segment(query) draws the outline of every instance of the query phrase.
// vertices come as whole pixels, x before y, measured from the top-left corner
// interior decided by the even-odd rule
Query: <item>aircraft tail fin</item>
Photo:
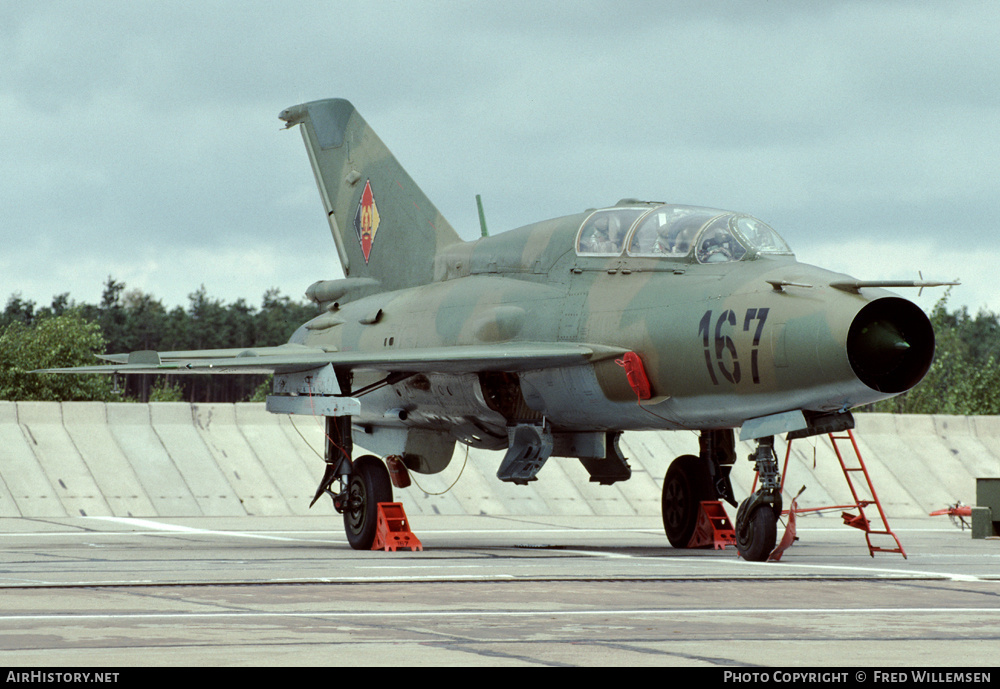
[[[441,248],[462,240],[414,182],[379,138],[347,100],[331,98],[286,108],[279,116],[289,127],[300,126],[345,276],[351,278],[372,278],[380,283],[379,292],[426,284],[433,280],[434,258]]]

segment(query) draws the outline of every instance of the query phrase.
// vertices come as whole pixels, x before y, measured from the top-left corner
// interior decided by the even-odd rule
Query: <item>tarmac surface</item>
[[[863,532],[843,524],[838,516],[799,516],[797,541],[778,562],[752,563],[739,559],[734,550],[677,550],[668,546],[658,518],[645,516],[410,516],[411,529],[423,544],[423,551],[352,551],[333,508],[316,506],[327,515],[217,518],[66,517],[0,519],[0,663],[9,667],[85,667],[109,671],[131,666],[443,666],[680,666],[742,669],[765,667],[993,667],[1000,638],[1000,540],[974,539],[944,518],[896,519],[891,525],[907,553],[869,552]]]

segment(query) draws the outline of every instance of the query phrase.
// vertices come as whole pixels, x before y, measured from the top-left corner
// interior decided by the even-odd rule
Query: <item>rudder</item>
[[[342,98],[309,102],[288,108],[279,115],[288,128],[301,124],[302,134],[345,275],[351,278],[374,278],[385,291],[426,284],[433,280],[434,256],[444,247],[462,240],[350,103]]]

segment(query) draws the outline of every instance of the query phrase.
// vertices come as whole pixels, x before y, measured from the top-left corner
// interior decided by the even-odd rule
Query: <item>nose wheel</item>
[[[777,517],[771,504],[764,502],[755,503],[755,494],[741,503],[736,519],[736,545],[740,556],[749,561],[765,561],[776,546],[777,525]]]
[[[777,458],[773,448],[774,437],[759,438],[757,449],[748,459],[755,462],[761,486],[756,492],[741,503],[737,513],[735,528],[737,549],[741,557],[749,561],[765,561],[774,549],[777,541],[777,519],[783,509],[778,478]]]

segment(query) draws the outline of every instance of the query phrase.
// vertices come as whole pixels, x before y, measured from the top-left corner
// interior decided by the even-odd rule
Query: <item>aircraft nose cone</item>
[[[881,392],[892,393],[904,392],[917,384],[929,369],[934,349],[934,334],[926,315],[913,303],[901,298],[889,297],[869,303],[855,317],[848,334],[847,347],[850,363],[859,379],[871,388]]]

